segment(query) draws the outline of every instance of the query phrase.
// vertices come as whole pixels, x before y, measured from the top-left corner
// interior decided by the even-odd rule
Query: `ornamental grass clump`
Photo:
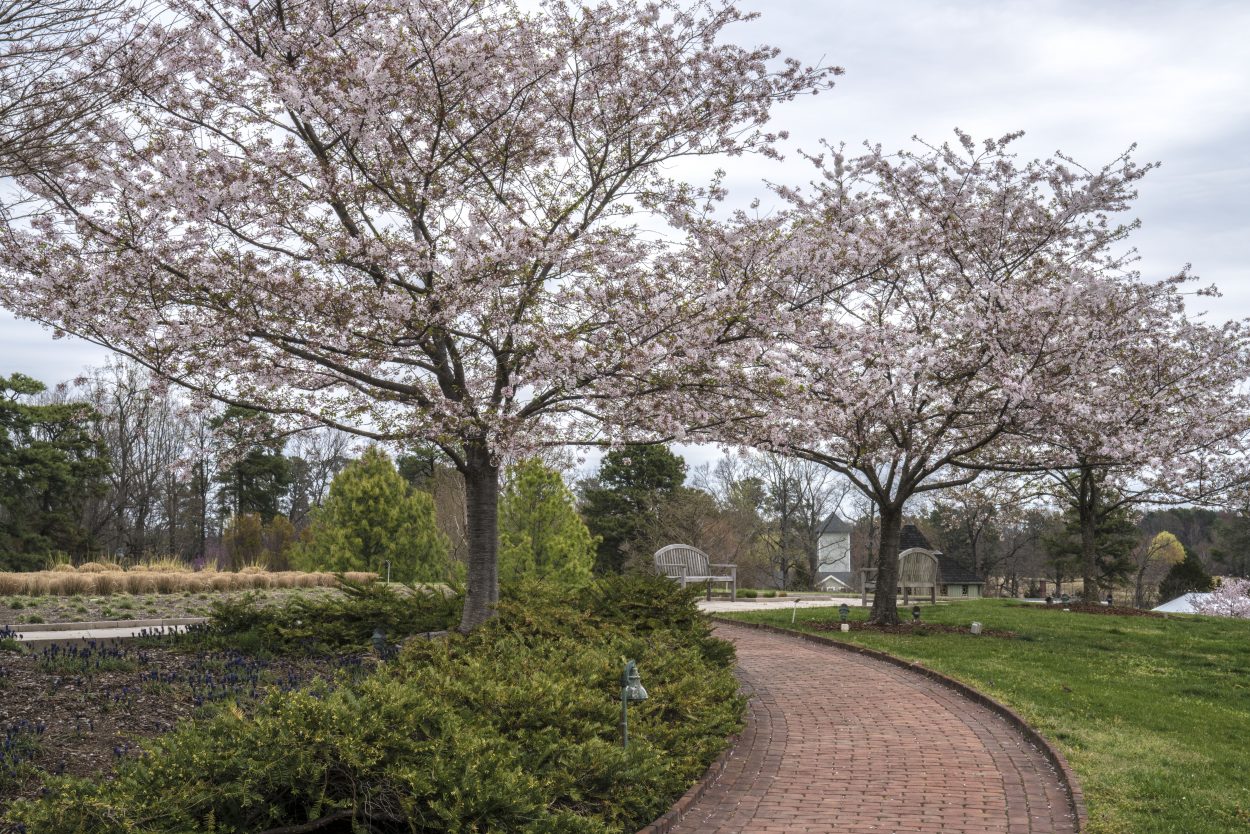
[[[123,566],[114,562],[108,562],[90,561],[82,564],[77,567],[77,571],[81,573],[94,573],[117,572],[123,571]]]
[[[411,641],[397,657],[361,680],[268,696],[250,716],[229,706],[147,744],[144,755],[120,762],[112,781],[53,777],[44,796],[15,803],[8,816],[31,834],[170,834],[193,831],[517,832],[521,834],[600,834],[635,830],[663,813],[715,757],[739,726],[743,707],[732,672],[732,647],[712,637],[706,623],[694,610],[694,595],[642,579],[594,585],[568,602],[540,592],[500,604],[498,616],[468,636]],[[636,659],[651,697],[631,710],[631,746],[622,750],[619,735],[619,676],[625,658]]]

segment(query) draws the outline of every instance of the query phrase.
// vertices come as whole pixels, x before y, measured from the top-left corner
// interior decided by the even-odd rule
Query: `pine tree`
[[[590,531],[599,537],[595,569],[599,573],[622,573],[632,545],[644,538],[647,530],[655,525],[661,505],[672,500],[685,481],[686,462],[663,445],[648,445],[610,451],[605,457],[596,480],[583,489],[583,513]]]
[[[1126,505],[1120,503],[1114,490],[1104,485],[1098,493],[1096,505],[1088,509],[1094,528],[1093,541],[1096,577],[1100,588],[1106,589],[1126,582],[1136,568],[1131,555],[1139,540],[1140,536]],[[1081,517],[1077,507],[1070,504],[1063,513],[1064,526],[1058,533],[1043,538],[1043,545],[1048,554],[1050,563],[1065,574],[1080,576],[1085,558],[1082,550]]]
[[[1169,601],[1186,593],[1210,591],[1214,585],[1213,580],[1194,553],[1186,548],[1185,559],[1174,565],[1161,582],[1159,588],[1159,598],[1164,601]]]
[[[500,545],[499,560],[501,581],[515,581],[523,577],[543,579],[567,585],[581,585],[590,579],[595,559],[596,540],[576,511],[573,497],[560,474],[547,468],[537,459],[529,459],[511,467],[507,474],[500,505]]]
[[[17,570],[37,568],[49,554],[59,551],[82,557],[91,547],[90,533],[81,523],[81,509],[86,498],[103,490],[103,478],[109,468],[105,450],[90,428],[94,413],[85,403],[38,403],[33,400],[46,390],[43,384],[18,372],[7,378],[0,376],[0,569]]]
[[[292,563],[304,569],[342,571],[369,570],[385,575],[385,563],[389,561],[392,580],[402,582],[440,582],[452,578],[453,571],[448,556],[448,541],[436,526],[433,499],[426,493],[412,489],[399,473],[389,458],[378,447],[370,447],[360,459],[349,464],[335,477],[325,504],[315,514],[303,541],[292,550]]]

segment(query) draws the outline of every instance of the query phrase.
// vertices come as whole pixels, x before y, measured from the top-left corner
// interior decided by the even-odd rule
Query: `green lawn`
[[[1216,834],[1250,831],[1250,621],[1183,616],[1164,618],[1095,615],[1048,610],[1036,605],[994,599],[924,607],[925,621],[964,626],[977,619],[987,628],[1016,632],[1015,638],[932,633],[899,635],[864,632],[820,632],[914,660],[963,681],[1015,709],[1063,751],[1080,779],[1090,811],[1090,832],[1101,834]],[[799,610],[797,628],[838,620],[837,608]],[[742,612],[736,618],[790,627],[790,610],[775,612]],[[865,619],[866,612],[852,608],[852,622]]]

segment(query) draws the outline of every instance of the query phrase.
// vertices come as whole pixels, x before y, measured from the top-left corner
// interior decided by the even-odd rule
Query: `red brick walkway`
[[[1046,757],[1000,715],[921,675],[881,661],[763,631],[719,625],[716,633],[736,643],[743,687],[751,696],[749,725],[722,774],[672,831],[682,834],[762,834],[802,832],[929,834],[1060,834],[1074,831],[1067,793]]]

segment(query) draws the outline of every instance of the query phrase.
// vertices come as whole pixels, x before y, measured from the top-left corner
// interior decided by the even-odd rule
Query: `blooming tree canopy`
[[[214,398],[383,440],[434,442],[466,476],[471,551],[463,629],[483,621],[497,597],[497,498],[500,460],[546,444],[586,439],[597,399],[622,397],[675,347],[702,344],[724,318],[716,304],[734,298],[709,275],[678,283],[666,271],[667,238],[641,229],[703,197],[666,174],[666,165],[681,157],[771,151],[776,137],[764,129],[772,103],[827,87],[837,70],[804,68],[767,47],[746,49],[721,43],[722,30],[747,18],[727,2],[548,1],[529,11],[513,3],[440,0],[169,0],[129,47],[81,70],[84,86],[121,74],[139,80],[132,94],[90,125],[90,159],[22,179],[14,201],[35,208],[6,228],[0,303],[22,315],[132,356],[165,378]]]
[[[1086,600],[1101,598],[1095,546],[1096,529],[1103,519],[1133,505],[1193,502],[1218,503],[1228,497],[1230,489],[1245,482],[1246,443],[1250,435],[1250,329],[1245,321],[1211,325],[1187,315],[1181,290],[1186,276],[1156,283],[1124,282],[1119,292],[1100,301],[1088,299],[1087,328],[1074,334],[1085,344],[1079,356],[1079,370],[1061,390],[1040,402],[1039,418],[1022,433],[1027,445],[1008,466],[1043,469],[1055,495],[1074,509],[1080,525],[1083,595]]]
[[[780,188],[793,207],[780,222],[787,261],[763,266],[792,311],[777,343],[742,364],[757,419],[736,424],[733,439],[792,453],[842,473],[879,508],[882,528],[872,620],[895,623],[898,538],[905,504],[916,495],[970,482],[980,470],[1022,460],[1039,422],[1063,407],[1074,384],[1096,367],[1087,361],[1103,349],[1102,330],[1124,328],[1118,304],[1136,291],[1113,247],[1132,228],[1110,222],[1133,198],[1135,184],[1148,170],[1124,156],[1103,169],[1087,171],[1063,156],[1021,164],[1010,154],[1013,135],[978,145],[961,133],[958,143],[887,156],[878,147],[855,159],[838,147],[813,160],[823,176],[809,192]],[[741,248],[720,247],[741,264]],[[759,401],[772,396],[770,407],[760,410]]]
[[[1250,619],[1250,579],[1230,578],[1224,580],[1208,597],[1194,604],[1195,613],[1207,615]]]

